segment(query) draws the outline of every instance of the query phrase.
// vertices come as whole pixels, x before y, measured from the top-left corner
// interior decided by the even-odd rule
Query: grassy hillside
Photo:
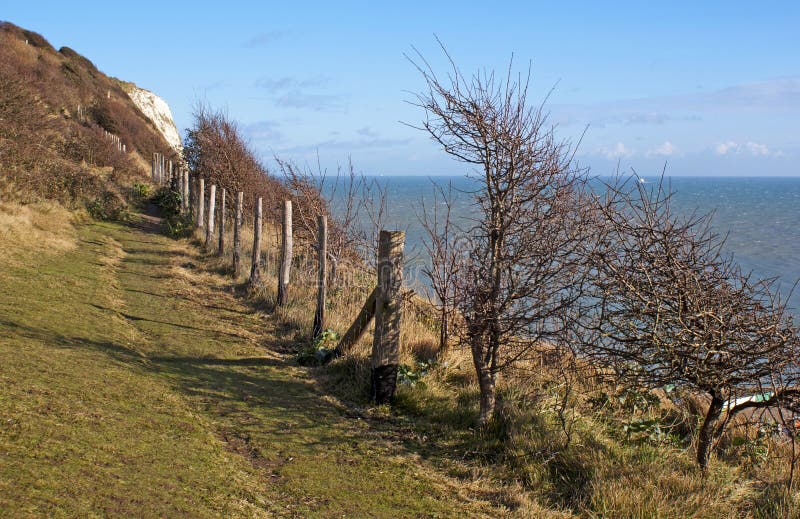
[[[169,146],[155,127],[134,104],[125,92],[123,83],[102,73],[92,62],[71,49],[64,47],[57,51],[42,36],[7,22],[0,22],[0,158],[0,182],[13,184],[15,197],[24,200],[39,198],[56,199],[68,204],[79,205],[96,200],[103,202],[111,195],[104,195],[148,177],[150,158],[153,152],[170,153]],[[117,135],[126,146],[128,153],[121,153],[106,136],[105,131]]]

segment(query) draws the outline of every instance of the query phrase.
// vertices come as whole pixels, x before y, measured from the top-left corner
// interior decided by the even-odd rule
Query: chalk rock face
[[[167,103],[153,92],[134,86],[128,90],[128,94],[134,103],[154,124],[174,150],[181,153],[182,147],[180,135],[176,126],[170,109]]]

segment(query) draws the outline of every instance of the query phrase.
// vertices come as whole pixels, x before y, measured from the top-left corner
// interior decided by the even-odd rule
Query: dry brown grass
[[[0,200],[0,243],[4,243],[0,250],[0,255],[6,261],[16,263],[33,251],[37,254],[49,255],[69,251],[78,245],[74,223],[84,218],[86,214],[78,214],[69,211],[59,204],[51,201],[42,201],[25,205],[16,202]]]

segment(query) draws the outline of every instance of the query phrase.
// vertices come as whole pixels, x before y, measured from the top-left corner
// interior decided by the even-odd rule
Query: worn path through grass
[[[460,488],[458,482],[430,467],[421,457],[376,431],[319,392],[310,376],[282,352],[285,339],[269,315],[251,308],[231,293],[230,280],[205,268],[204,258],[194,247],[159,235],[156,221],[143,216],[133,225],[94,223],[78,227],[76,248],[48,255],[23,247],[12,256],[0,254],[0,387],[0,515],[273,516],[306,517],[432,517],[497,515],[503,513]]]

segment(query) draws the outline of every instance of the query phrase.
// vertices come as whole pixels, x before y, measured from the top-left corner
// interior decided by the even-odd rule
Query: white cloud
[[[617,142],[613,147],[609,148],[605,147],[598,150],[601,154],[605,155],[608,159],[616,159],[620,158],[629,157],[634,154],[633,150],[629,149],[621,142]]]
[[[726,141],[728,142],[721,143],[715,146],[714,152],[719,155],[725,155],[729,152],[738,153],[740,148],[736,142],[732,141]]]
[[[745,144],[746,149],[753,155],[767,156],[772,154],[766,145],[757,143],[750,141]]]
[[[670,156],[675,155],[678,151],[677,147],[669,141],[666,141],[662,144],[657,146],[646,153],[646,156]]]
[[[714,151],[717,155],[738,154],[747,153],[754,156],[783,156],[783,152],[770,150],[767,145],[750,141],[743,143],[738,143],[734,141],[727,141],[718,144],[714,147]]]

